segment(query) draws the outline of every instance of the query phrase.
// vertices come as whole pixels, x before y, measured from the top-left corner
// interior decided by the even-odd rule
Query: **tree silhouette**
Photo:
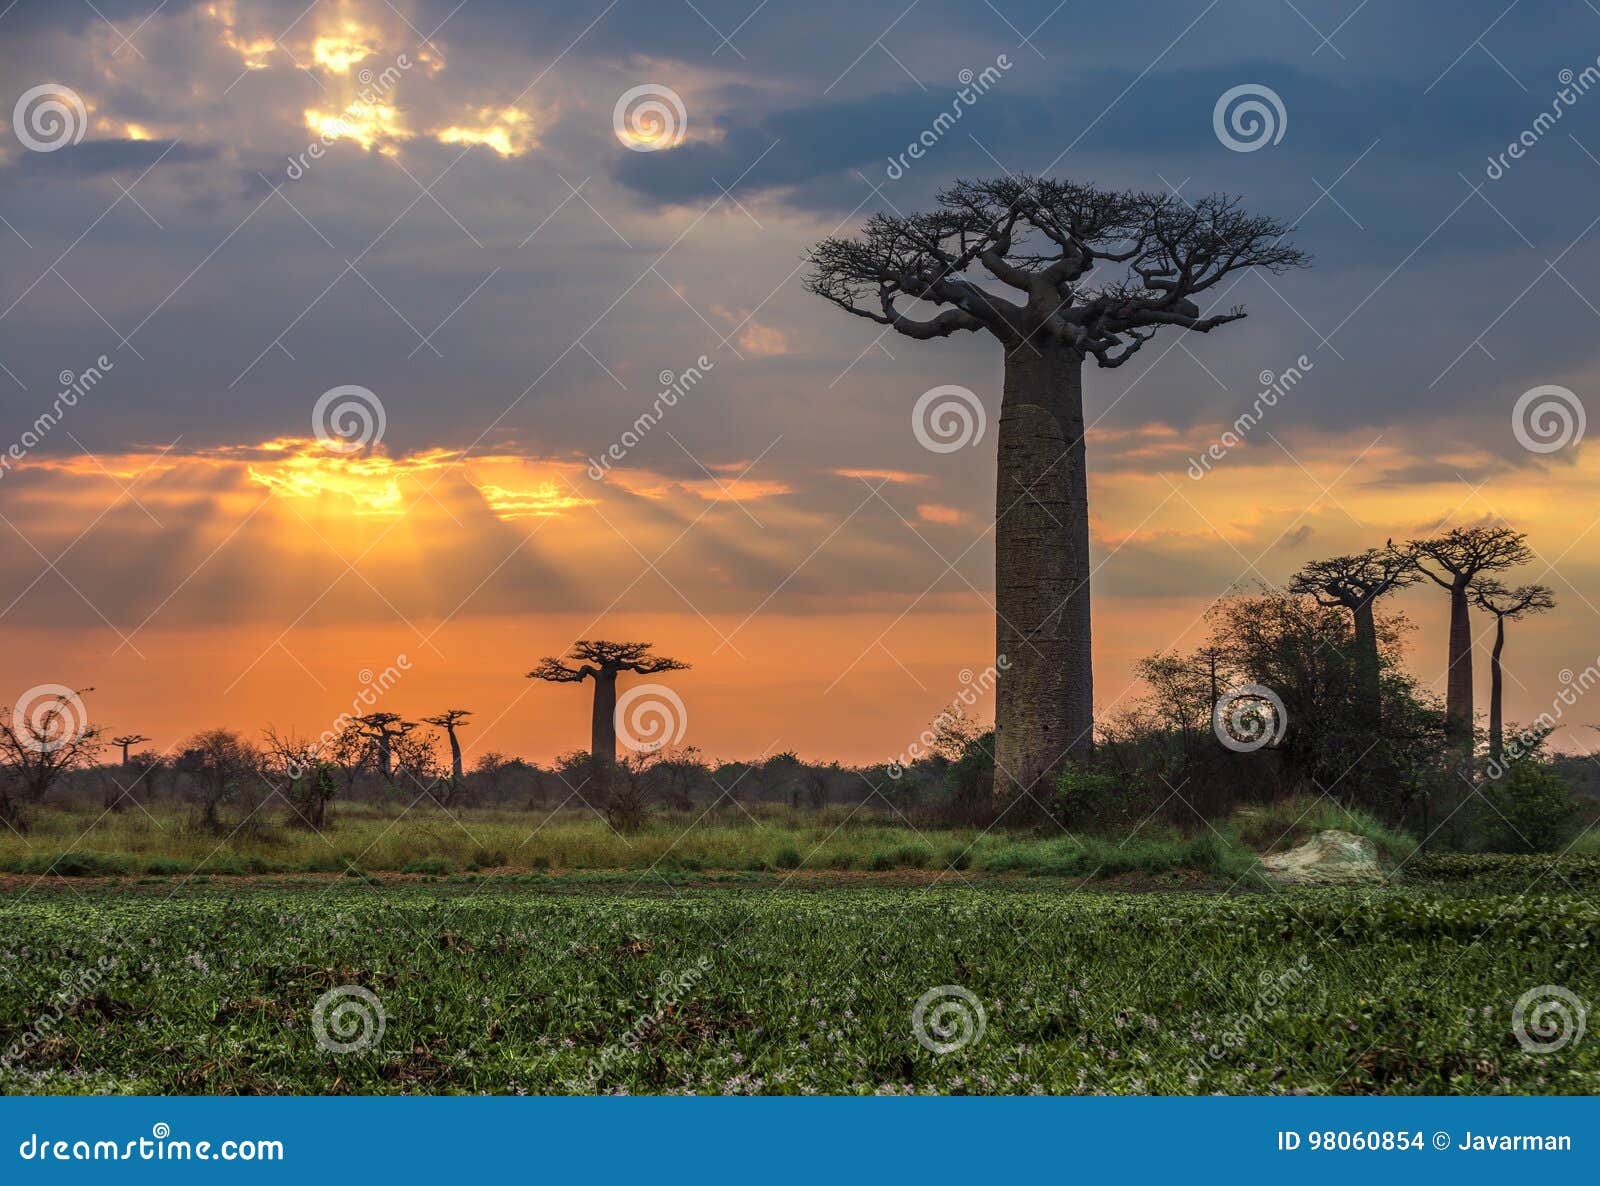
[[[623,672],[645,675],[688,669],[690,665],[667,657],[651,654],[653,644],[642,642],[616,642],[605,640],[578,640],[563,659],[556,657],[543,658],[535,669],[527,673],[527,678],[559,683],[577,683],[593,678],[595,686],[591,725],[590,761],[597,774],[608,770],[616,764],[616,732],[615,717],[617,677]]]
[[[111,739],[112,744],[122,750],[121,765],[126,768],[129,764],[129,751],[131,746],[151,740],[151,738],[137,734],[124,734]]]
[[[434,716],[423,718],[424,723],[432,724],[444,730],[448,736],[451,753],[452,782],[459,784],[463,778],[463,763],[461,747],[455,730],[472,714],[470,710],[452,708]]]
[[[1448,736],[1458,749],[1470,752],[1475,719],[1472,662],[1472,637],[1469,608],[1470,588],[1482,574],[1501,571],[1527,562],[1532,556],[1524,534],[1502,526],[1455,528],[1441,536],[1411,542],[1409,549],[1419,571],[1450,593],[1446,722]]]
[[[74,693],[59,693],[43,696],[31,703],[0,709],[0,821],[19,831],[27,829],[26,807],[39,802],[68,772],[93,766],[102,743],[102,730],[85,719],[81,695],[94,689],[86,688]]]
[[[416,722],[405,721],[400,714],[389,712],[377,712],[354,718],[362,727],[366,737],[371,744],[375,763],[379,772],[386,781],[393,782],[393,753],[396,742],[416,727]]]
[[[1087,359],[1108,368],[1124,364],[1164,325],[1204,333],[1245,316],[1241,307],[1210,315],[1199,306],[1230,275],[1252,267],[1277,273],[1309,262],[1305,253],[1283,242],[1290,226],[1243,211],[1239,198],[1219,193],[1190,203],[1174,195],[1102,189],[1088,184],[1019,176],[958,183],[938,195],[936,211],[905,216],[874,215],[859,239],[831,237],[812,247],[808,289],[846,311],[915,339],[943,338],[962,331],[985,331],[999,340],[1004,353],[1004,382],[998,437],[996,560],[997,652],[1011,661],[997,685],[996,791],[1029,791],[1068,757],[1084,757],[1093,747],[1090,569],[1082,374]],[[902,299],[944,308],[930,319],[917,319],[896,303]],[[977,409],[948,404],[934,413],[978,416]],[[1090,275],[1102,264],[1121,265],[1103,279]]]
[[[1490,759],[1498,763],[1503,751],[1502,689],[1503,685],[1502,659],[1506,620],[1517,621],[1529,615],[1552,610],[1555,605],[1554,593],[1549,587],[1536,584],[1509,589],[1494,578],[1483,578],[1474,582],[1471,592],[1477,605],[1496,617],[1496,633],[1491,655]]]
[[[1381,717],[1381,668],[1374,606],[1379,599],[1422,578],[1410,554],[1394,546],[1391,540],[1382,548],[1310,562],[1290,579],[1290,592],[1312,596],[1323,606],[1346,608],[1352,613],[1356,656],[1357,680],[1364,712],[1375,722]]]

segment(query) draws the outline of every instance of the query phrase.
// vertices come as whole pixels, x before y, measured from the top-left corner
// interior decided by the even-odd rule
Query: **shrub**
[[[1564,779],[1548,764],[1536,761],[1518,761],[1509,766],[1500,778],[1487,780],[1479,789],[1485,805],[1478,810],[1478,846],[1487,851],[1513,853],[1552,852],[1562,848],[1576,833],[1581,810]]]
[[[799,868],[802,863],[802,857],[799,851],[790,845],[780,850],[776,856],[775,861],[776,868],[790,870]]]
[[[1118,831],[1126,832],[1139,822],[1128,794],[1121,780],[1110,772],[1080,763],[1068,763],[1057,777],[1050,812],[1064,825],[1075,829],[1098,832]]]
[[[895,851],[894,860],[897,865],[908,868],[924,868],[929,864],[932,855],[929,850],[923,847],[912,845],[905,845]]]
[[[441,857],[434,856],[411,861],[402,867],[401,872],[409,874],[425,874],[435,876],[447,875],[454,871],[453,864]]]
[[[867,866],[868,870],[880,872],[893,869],[895,865],[894,855],[888,852],[877,852],[870,857]]]

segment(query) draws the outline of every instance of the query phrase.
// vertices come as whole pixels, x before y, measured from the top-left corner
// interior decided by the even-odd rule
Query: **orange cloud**
[[[958,509],[938,504],[929,504],[917,505],[917,516],[923,521],[937,524],[954,526],[966,522],[970,516]]]

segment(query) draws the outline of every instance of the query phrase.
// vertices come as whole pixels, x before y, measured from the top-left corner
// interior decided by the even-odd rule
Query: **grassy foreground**
[[[1275,895],[1101,894],[984,890],[691,891],[654,899],[588,894],[538,896],[480,886],[469,893],[340,885],[322,892],[269,889],[141,897],[102,890],[9,900],[0,948],[0,1092],[971,1092],[1264,1092],[1600,1092],[1600,1045],[1592,1037],[1547,1054],[1527,1053],[1514,1036],[1513,1002],[1536,986],[1563,986],[1584,1000],[1600,999],[1600,903],[1587,896],[1449,898],[1414,889],[1297,891]],[[360,1047],[336,1054],[316,1039],[322,1034]]]
[[[924,826],[880,809],[833,807],[818,811],[767,805],[652,813],[644,830],[624,837],[591,812],[491,809],[445,810],[397,804],[339,804],[328,827],[314,832],[262,814],[225,823],[220,831],[201,827],[189,809],[168,802],[111,815],[100,809],[51,807],[37,812],[26,835],[0,831],[0,872],[28,875],[105,876],[249,875],[295,873],[402,872],[439,876],[489,869],[540,870],[655,869],[670,872],[777,870],[845,870],[944,869],[1066,877],[1188,870],[1211,874],[1229,883],[1252,880],[1257,853],[1290,846],[1327,827],[1368,834],[1386,858],[1397,863],[1410,853],[1413,841],[1326,800],[1292,800],[1246,811],[1216,827],[1197,825],[1189,837],[1152,823],[1127,838]]]

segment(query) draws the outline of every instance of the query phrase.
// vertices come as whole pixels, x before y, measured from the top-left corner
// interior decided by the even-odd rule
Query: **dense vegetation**
[[[0,1044],[12,1051],[0,1075],[4,1092],[970,1092],[1594,1092],[1600,1089],[1600,1044],[1578,1041],[1545,1056],[1526,1052],[1513,1035],[1513,1001],[1529,987],[1560,984],[1589,1000],[1600,996],[1600,905],[1576,894],[1458,899],[1411,890],[1293,892],[1275,896],[1127,895],[953,890],[788,892],[682,891],[652,898],[438,889],[381,892],[352,886],[321,893],[267,890],[228,897],[213,889],[176,897],[58,894],[11,904],[0,959]],[[334,1054],[315,1041],[313,1015],[319,996],[345,985],[370,991],[364,1035],[384,1031],[373,1047]],[[942,1016],[960,1049],[937,1055],[915,1039],[912,1011],[934,988],[966,990],[984,1008],[984,1032]],[[353,1017],[340,1035],[360,1044]]]

